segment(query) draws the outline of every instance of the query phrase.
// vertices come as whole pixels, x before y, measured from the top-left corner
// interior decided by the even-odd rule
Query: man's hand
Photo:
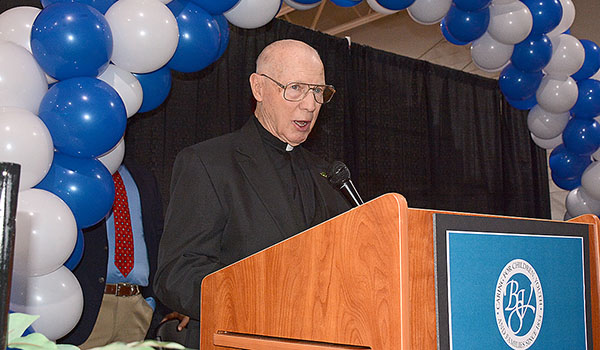
[[[176,330],[181,331],[188,325],[190,318],[190,317],[179,313],[175,311],[168,314],[161,320],[161,324],[167,321],[174,319],[178,319],[179,321],[179,325],[178,325]]]

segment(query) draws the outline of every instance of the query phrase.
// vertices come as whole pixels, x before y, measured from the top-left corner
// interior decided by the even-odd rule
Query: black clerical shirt
[[[309,170],[309,167],[299,148],[300,146],[293,147],[280,140],[265,129],[255,117],[254,119],[256,126],[266,151],[281,181],[291,205],[293,213],[290,213],[300,229],[299,232],[311,226],[324,220],[321,216],[322,212],[321,203],[315,200],[315,186]]]

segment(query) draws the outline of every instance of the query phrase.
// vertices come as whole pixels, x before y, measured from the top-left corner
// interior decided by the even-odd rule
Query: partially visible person
[[[155,280],[155,289],[159,299],[176,312],[169,317],[182,320],[180,327],[190,318],[183,344],[191,348],[199,348],[200,288],[202,279],[207,275],[349,209],[350,205],[342,195],[330,185],[324,175],[329,165],[301,146],[315,125],[321,106],[330,101],[336,89],[325,83],[324,66],[316,50],[302,42],[294,40],[281,40],[268,45],[257,58],[256,72],[250,75],[250,86],[257,103],[255,113],[240,130],[189,147],[179,152],[173,168],[170,202],[166,213],[164,234],[160,243],[158,269]]]
[[[163,227],[162,203],[157,184],[153,174],[130,161],[126,161],[113,176],[116,194],[112,212],[107,218],[96,225],[84,230],[84,252],[81,262],[73,271],[83,289],[84,305],[82,317],[74,329],[58,342],[78,345],[82,350],[105,345],[116,341],[127,342],[144,340],[148,335],[153,338],[154,330],[168,311],[155,297],[152,283],[157,264],[158,247]]]

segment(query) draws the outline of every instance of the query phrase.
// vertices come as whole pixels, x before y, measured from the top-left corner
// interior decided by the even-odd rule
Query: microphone
[[[343,162],[339,161],[334,161],[331,165],[327,174],[328,179],[331,184],[342,192],[354,206],[358,206],[365,203],[364,202],[358,193],[355,187],[350,178],[350,172],[347,166]]]

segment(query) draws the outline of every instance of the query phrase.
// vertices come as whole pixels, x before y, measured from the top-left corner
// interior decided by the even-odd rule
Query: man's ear
[[[264,86],[263,83],[263,79],[261,79],[261,76],[255,73],[252,73],[249,78],[251,89],[254,97],[257,102],[262,102],[263,98],[263,90]]]

